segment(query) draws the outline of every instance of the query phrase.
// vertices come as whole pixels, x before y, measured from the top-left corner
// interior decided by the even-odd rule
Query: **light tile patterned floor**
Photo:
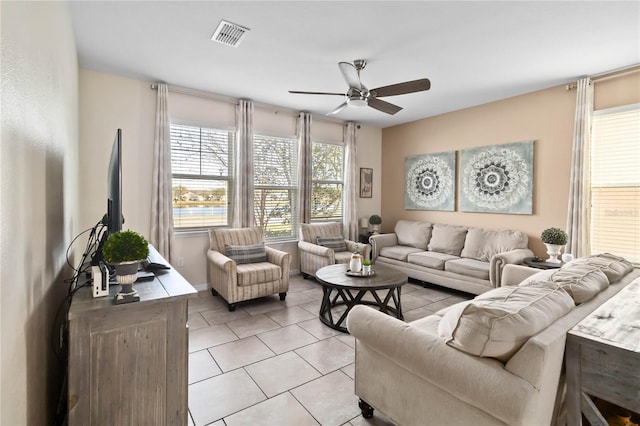
[[[376,411],[372,419],[362,418],[353,389],[355,338],[329,328],[319,321],[318,314],[322,293],[321,286],[313,279],[304,280],[301,276],[292,276],[290,290],[284,302],[280,301],[277,295],[239,304],[234,312],[229,312],[226,303],[219,297],[213,297],[209,291],[200,292],[197,298],[189,301],[189,425],[234,426],[240,425],[265,426],[343,425],[356,426],[370,425],[387,426],[392,424]],[[443,308],[472,297],[435,286],[424,287],[410,282],[402,288],[402,301],[405,320],[410,321],[426,316]]]

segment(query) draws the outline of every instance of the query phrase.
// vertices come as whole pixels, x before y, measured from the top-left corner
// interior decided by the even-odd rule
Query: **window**
[[[179,229],[224,226],[229,225],[228,208],[231,192],[232,178],[232,152],[234,132],[223,130],[175,124],[171,124],[171,155],[174,228]]]
[[[591,253],[609,252],[623,257],[636,264],[640,263],[640,166],[640,104],[627,106],[594,112],[592,128],[591,172]]]
[[[311,204],[311,222],[332,221],[342,222],[343,204],[344,170],[344,146],[336,144],[312,142],[312,173]]]
[[[263,229],[266,240],[270,241],[297,238],[297,227],[298,183],[297,172],[298,164],[296,139],[291,138],[254,135],[254,223]]]

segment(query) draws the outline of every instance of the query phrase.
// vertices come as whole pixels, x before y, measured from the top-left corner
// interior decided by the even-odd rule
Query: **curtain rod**
[[[591,77],[591,81],[595,83],[609,80],[625,76],[631,74],[635,73],[640,72],[640,65],[635,64],[631,66],[618,69],[595,75]],[[566,85],[566,90],[571,90],[577,88],[577,83],[571,83]]]
[[[170,92],[192,96],[237,105],[238,103],[238,99],[232,97],[220,95],[209,92],[184,87],[180,86],[168,85],[168,89]],[[254,105],[263,108],[279,112],[288,113],[295,116],[300,112],[304,112],[268,104],[254,102]],[[345,125],[346,121],[335,118],[315,115],[313,115],[314,119],[321,121],[325,121]],[[151,83],[151,89],[156,91],[158,86],[157,83]],[[359,123],[357,128],[360,128]]]

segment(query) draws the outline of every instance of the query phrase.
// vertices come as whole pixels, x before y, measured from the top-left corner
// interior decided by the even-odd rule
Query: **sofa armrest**
[[[280,266],[283,276],[289,276],[290,260],[291,256],[290,253],[276,249],[271,247],[265,246],[267,257],[267,261],[273,264]]]
[[[334,250],[327,247],[322,246],[304,241],[298,241],[298,248],[302,251],[304,251],[314,255],[330,258],[328,257],[334,257]]]
[[[529,249],[515,249],[513,250],[500,253],[493,256],[490,260],[490,281],[493,287],[499,287],[501,284],[501,277],[504,266],[508,264],[522,264],[524,259],[528,257],[533,257],[534,253]]]
[[[356,363],[358,363],[358,345],[364,345],[390,362],[398,365],[461,400],[487,411],[508,422],[500,413],[513,412],[512,401],[524,401],[536,391],[533,386],[521,378],[505,370],[503,364],[495,359],[478,357],[466,354],[445,344],[444,340],[423,330],[366,306],[356,305],[350,312],[347,319],[347,327],[351,335],[356,338]]]
[[[502,269],[501,282],[500,286],[513,286],[517,285],[525,279],[541,270],[522,265],[508,264]]]
[[[220,252],[209,249],[207,252],[208,267],[207,267],[210,286],[224,297],[228,301],[230,300],[230,296],[233,292],[237,284],[237,267],[236,262]]]
[[[372,249],[372,260],[378,257],[381,249],[385,247],[389,247],[393,246],[398,245],[398,241],[396,233],[389,233],[387,234],[374,234],[370,236],[369,241],[371,245]]]

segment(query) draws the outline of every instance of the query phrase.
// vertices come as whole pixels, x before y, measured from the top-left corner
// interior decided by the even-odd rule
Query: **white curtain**
[[[312,153],[311,126],[312,118],[311,114],[301,112],[298,116],[297,124],[298,152],[298,186],[299,188],[298,207],[300,223],[310,223],[311,215],[311,192],[312,170]]]
[[[356,161],[356,126],[354,122],[350,122],[345,125],[343,135],[345,146],[345,183],[343,199],[344,208],[343,211],[344,233],[345,238],[355,241],[357,241],[359,232],[358,226],[357,208],[358,186],[358,179],[359,179]]]
[[[591,120],[593,112],[593,86],[589,78],[584,78],[577,82],[576,106],[573,137],[573,145],[569,200],[568,204],[567,223],[568,242],[565,251],[577,257],[589,255],[590,195],[590,158]]]
[[[171,144],[170,137],[170,116],[168,106],[168,87],[166,83],[158,83],[157,94],[156,119],[154,146],[152,185],[151,228],[150,241],[163,257],[171,262],[173,257],[174,243],[172,200]]]
[[[234,181],[232,203],[232,226],[236,228],[253,226],[253,196],[254,192],[253,167],[253,114],[254,106],[252,102],[248,100],[240,100],[236,108],[236,134],[234,152],[236,169],[234,175]]]

